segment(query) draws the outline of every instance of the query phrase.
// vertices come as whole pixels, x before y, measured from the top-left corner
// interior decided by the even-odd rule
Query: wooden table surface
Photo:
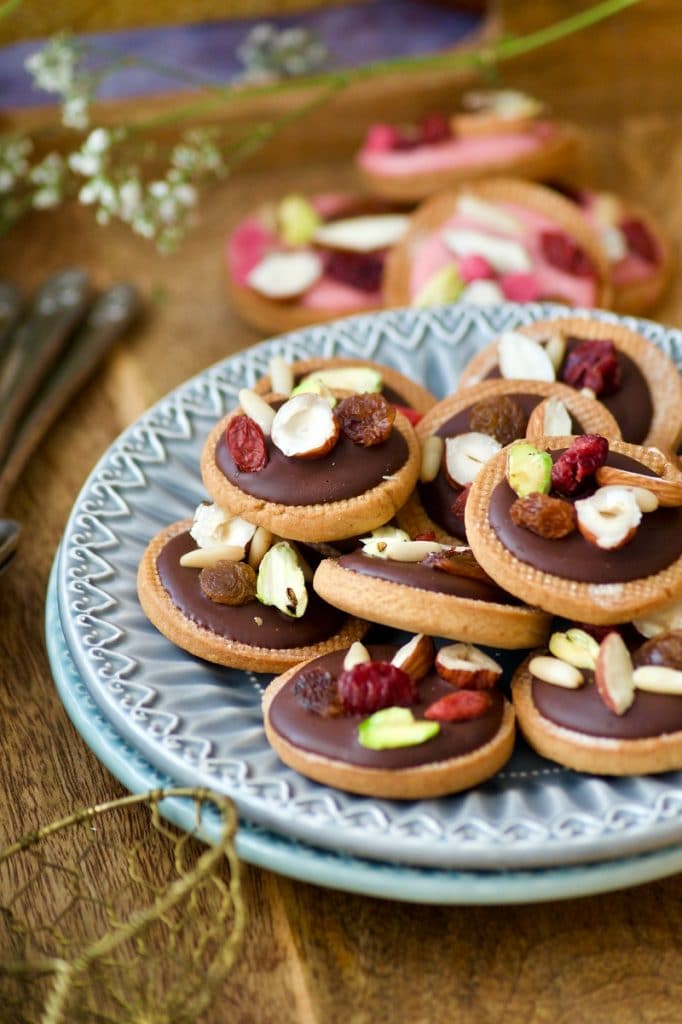
[[[335,1022],[512,1022],[673,1024],[682,1018],[682,879],[673,877],[630,890],[570,901],[521,906],[447,907],[418,906],[325,890],[244,865],[243,888],[249,920],[240,958],[224,997],[205,1019],[210,1022],[300,1024]],[[90,468],[119,432],[164,393],[203,367],[259,339],[231,312],[222,282],[221,253],[226,233],[243,212],[264,198],[288,191],[352,186],[355,179],[347,159],[330,158],[319,135],[298,164],[263,155],[246,171],[208,190],[201,207],[200,224],[177,255],[164,259],[123,230],[96,228],[87,210],[71,208],[30,218],[0,243],[0,272],[30,291],[48,272],[70,262],[87,266],[99,284],[132,277],[145,295],[146,320],[117,350],[40,445],[13,494],[8,511],[25,525],[19,556],[0,582],[0,732],[2,743],[0,845],[75,808],[114,797],[123,791],[75,732],[54,690],[43,641],[44,598],[50,566],[71,506]],[[680,16],[678,0],[651,0],[580,37],[558,44],[507,68],[507,81],[547,97],[561,114],[581,120],[591,142],[593,180],[645,202],[678,240],[682,231],[680,108],[679,104]],[[576,9],[569,0],[545,0],[534,5],[508,4],[510,25],[523,28]],[[663,322],[682,325],[682,279],[679,275],[657,314]]]

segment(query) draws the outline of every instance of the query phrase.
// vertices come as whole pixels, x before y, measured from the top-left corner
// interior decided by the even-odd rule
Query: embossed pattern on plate
[[[121,435],[96,466],[75,503],[64,536],[58,574],[58,599],[66,642],[86,687],[113,728],[157,769],[182,783],[209,785],[231,794],[245,819],[317,846],[379,860],[446,868],[537,867],[620,857],[682,841],[682,773],[619,780],[570,773],[537,757],[520,742],[508,767],[486,785],[455,797],[406,804],[355,797],[314,784],[284,767],[270,750],[261,728],[260,695],[268,678],[211,666],[174,648],[144,619],[135,595],[135,572],[146,543],[164,524],[187,515],[205,496],[198,471],[199,450],[212,424],[236,403],[236,393],[263,373],[272,354],[296,358],[318,354],[366,357],[390,364],[422,381],[440,397],[454,388],[464,362],[500,330],[566,311],[561,306],[507,304],[486,310],[457,305],[435,310],[398,310],[304,330],[256,346],[205,371],[166,397]],[[682,365],[682,333],[649,322],[584,311],[588,315],[633,327]]]

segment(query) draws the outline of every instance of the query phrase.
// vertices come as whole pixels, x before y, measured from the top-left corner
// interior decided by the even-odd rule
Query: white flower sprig
[[[79,130],[85,130],[89,125],[89,105],[95,94],[100,76],[83,68],[82,63],[83,51],[69,33],[60,33],[49,41],[44,48],[29,56],[25,63],[26,69],[32,74],[34,87],[62,97],[61,117],[63,125]]]

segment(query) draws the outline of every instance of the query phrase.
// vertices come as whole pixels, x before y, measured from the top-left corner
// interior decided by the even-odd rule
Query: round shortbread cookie
[[[175,604],[160,578],[157,561],[163,549],[172,539],[189,530],[193,520],[187,519],[172,524],[158,533],[149,544],[144,553],[138,569],[137,580],[138,597],[144,613],[154,626],[172,643],[193,655],[224,666],[258,672],[280,672],[302,661],[344,648],[364,635],[369,623],[355,618],[348,618],[329,636],[316,642],[309,642],[304,645],[285,647],[260,646],[227,636],[194,621]],[[253,618],[267,619],[276,616],[281,620],[281,629],[285,629],[288,624],[284,615],[254,600],[248,604],[253,605]],[[225,605],[219,605],[220,613],[224,612],[226,626],[234,609]],[[200,574],[198,569],[181,568],[182,573]]]

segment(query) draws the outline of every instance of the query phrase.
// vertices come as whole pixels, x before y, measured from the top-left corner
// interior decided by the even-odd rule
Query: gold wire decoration
[[[195,1024],[220,990],[235,960],[244,928],[238,859],[233,844],[238,819],[232,802],[225,797],[206,789],[177,788],[132,795],[82,810],[27,835],[0,853],[0,1022],[10,1024]],[[194,803],[195,826],[189,834],[161,819],[159,804],[167,798],[186,798]],[[219,837],[216,845],[206,846],[195,837],[206,835],[202,815],[219,815]]]

